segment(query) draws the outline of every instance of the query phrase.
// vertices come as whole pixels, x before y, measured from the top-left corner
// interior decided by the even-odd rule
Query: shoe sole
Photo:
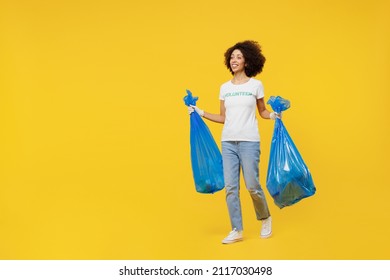
[[[222,244],[230,244],[241,241],[244,239],[242,238],[238,239],[237,239],[229,241],[222,241]]]
[[[261,238],[265,239],[268,238],[272,236],[272,231],[270,234],[266,235],[260,235],[260,239]]]

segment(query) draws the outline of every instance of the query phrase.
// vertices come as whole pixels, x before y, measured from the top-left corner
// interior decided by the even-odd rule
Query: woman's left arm
[[[277,118],[280,119],[282,118],[282,114],[280,112],[280,114],[273,112],[269,112],[266,108],[264,101],[264,98],[259,98],[261,99],[257,99],[257,105],[258,111],[261,117],[265,119],[269,119],[276,120]]]
[[[271,118],[270,115],[271,113],[267,110],[264,102],[264,98],[259,98],[261,99],[257,99],[257,108],[259,113],[261,117],[265,119],[269,119]]]

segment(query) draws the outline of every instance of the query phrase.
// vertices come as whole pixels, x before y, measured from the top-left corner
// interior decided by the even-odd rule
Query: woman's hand
[[[269,116],[270,116],[270,119],[275,120],[278,118],[278,119],[282,119],[282,111],[281,113],[271,112]]]
[[[204,111],[197,107],[193,105],[189,105],[191,106],[188,106],[188,113],[191,114],[195,111],[201,116],[203,117],[204,115]]]

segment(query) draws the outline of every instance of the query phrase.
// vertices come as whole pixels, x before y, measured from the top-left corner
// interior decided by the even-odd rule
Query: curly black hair
[[[241,51],[244,57],[245,61],[245,72],[248,77],[253,77],[262,72],[263,67],[266,59],[262,53],[261,48],[258,42],[249,40],[244,41],[236,43],[235,45],[231,47],[225,52],[224,57],[224,62],[227,67],[232,74],[234,74],[231,68],[230,63],[231,56],[233,51],[237,49]]]

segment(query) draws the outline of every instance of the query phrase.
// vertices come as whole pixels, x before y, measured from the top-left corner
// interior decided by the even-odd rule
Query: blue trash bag
[[[267,175],[266,184],[267,188],[275,203],[280,208],[292,205],[304,198],[309,197],[315,194],[316,190],[311,174],[294,143],[287,131],[281,119],[275,119],[274,131],[271,146],[270,157]],[[276,113],[280,113],[290,107],[290,102],[279,96],[275,97],[272,96],[268,102]]]
[[[209,129],[199,114],[194,111],[190,116],[190,137],[191,159],[192,168],[196,191],[200,193],[214,193],[223,189],[224,187],[224,182],[222,162],[222,155]],[[187,96],[184,97],[184,102],[187,106],[196,104],[198,97],[193,97],[191,92],[187,89]]]

